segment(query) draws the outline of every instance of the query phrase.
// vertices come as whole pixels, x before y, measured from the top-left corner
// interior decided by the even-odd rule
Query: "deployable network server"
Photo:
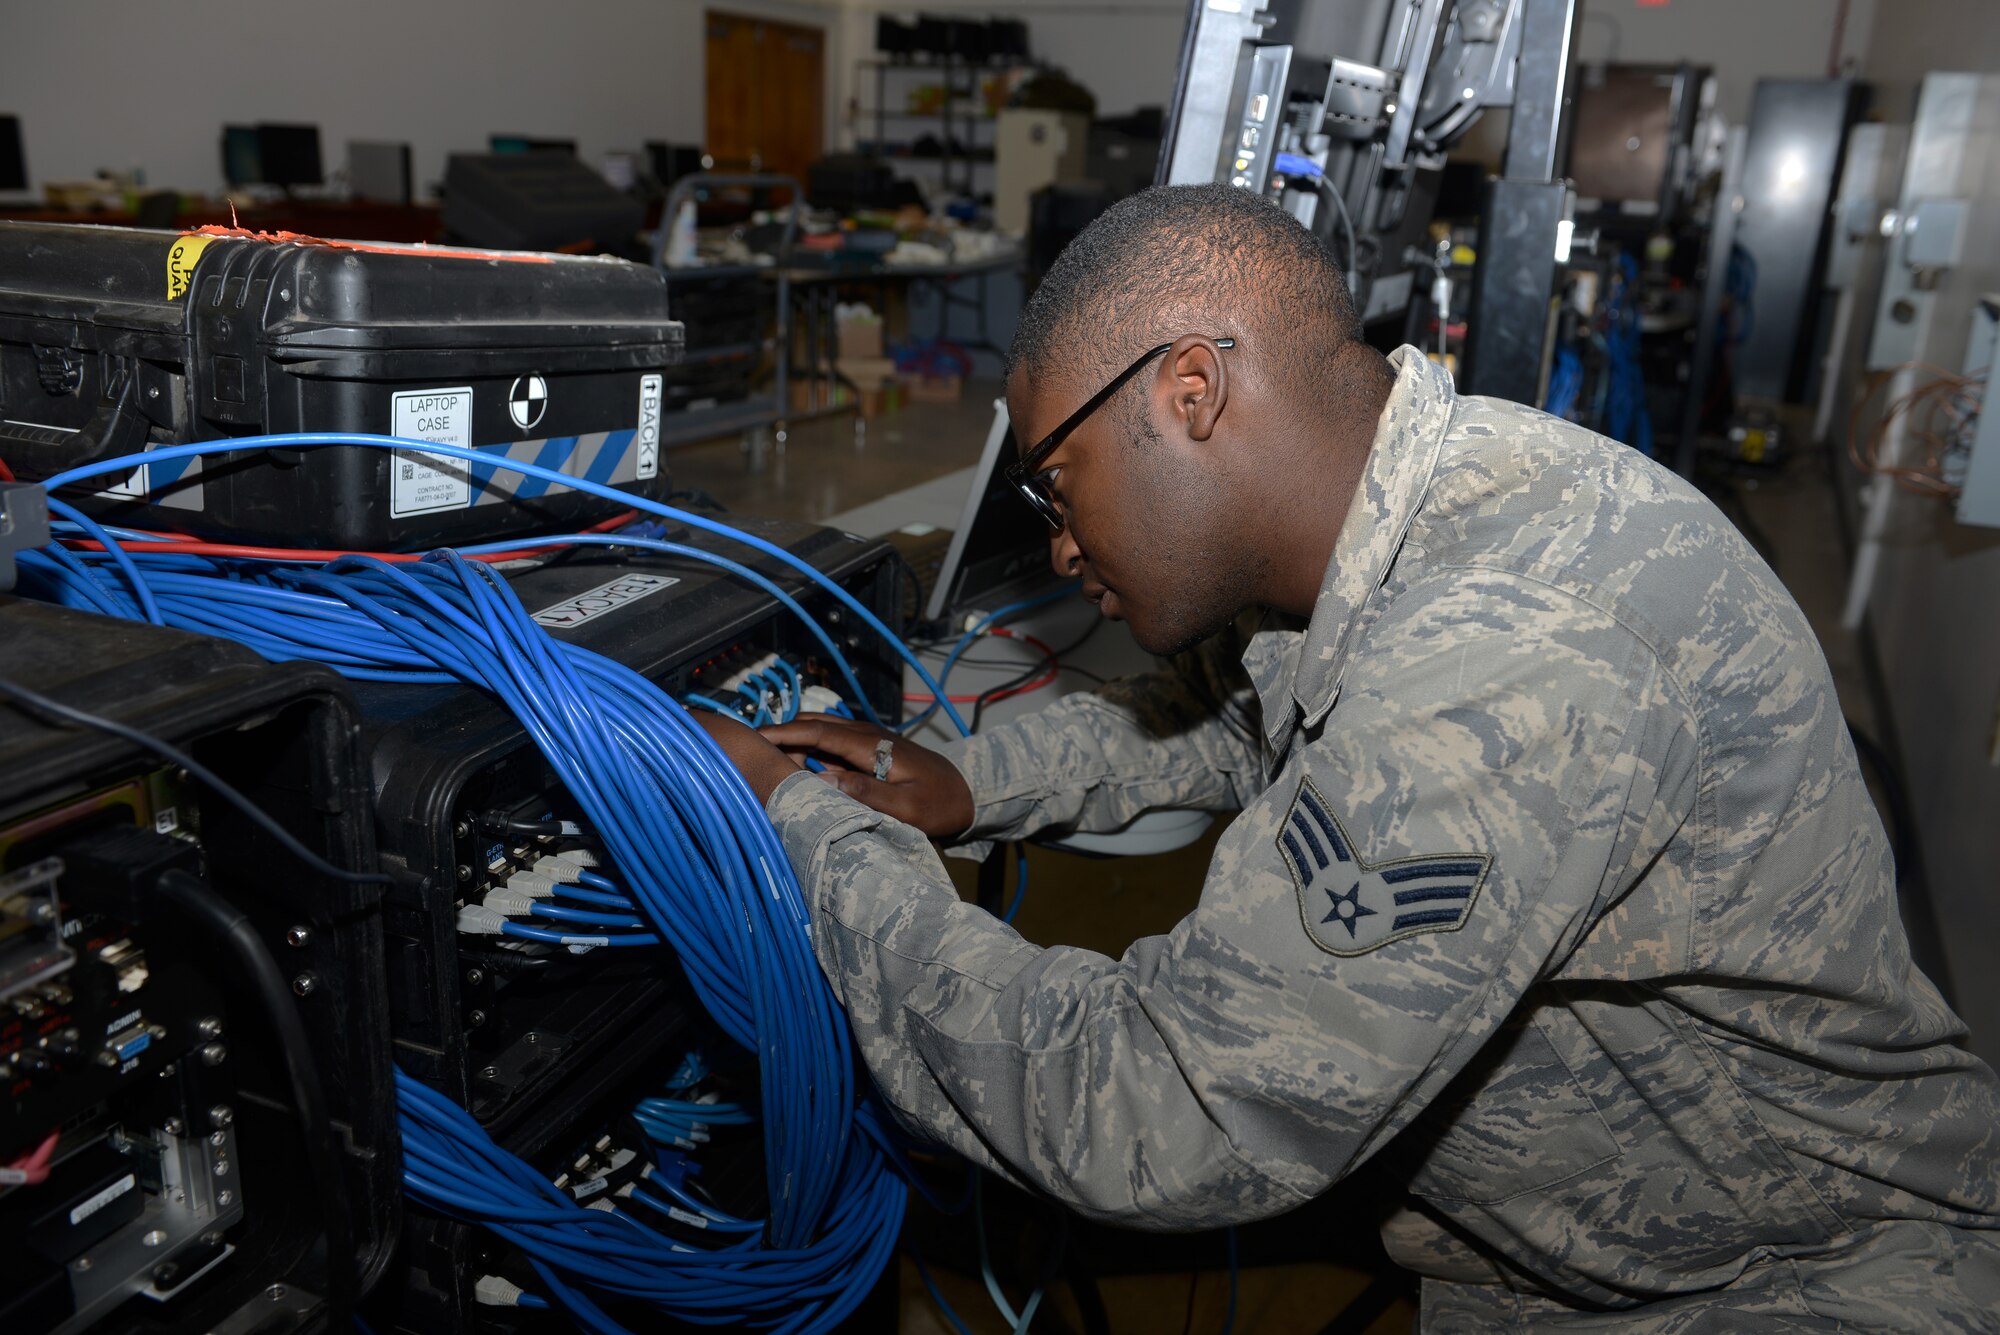
[[[0,222],[0,453],[21,480],[36,481],[79,464],[173,444],[304,431],[394,435],[480,451],[492,464],[374,448],[264,449],[237,455],[163,460],[134,469],[79,504],[90,513],[133,527],[296,547],[394,551],[582,524],[617,510],[613,502],[499,466],[513,459],[658,499],[667,487],[659,451],[664,372],[682,356],[683,328],[669,317],[664,276],[652,268],[613,259],[86,226]]]
[[[342,883],[303,864],[177,764],[112,736],[9,708],[0,711],[0,1158],[14,1173],[0,1189],[0,1329],[12,1335],[290,1329],[324,1324],[381,1275],[397,1242],[401,1202],[377,886]],[[352,701],[342,680],[317,664],[267,664],[237,644],[0,596],[0,680],[162,738],[227,780],[317,856],[358,873],[375,860]],[[215,923],[188,909],[188,893],[213,904],[277,963],[262,988]],[[310,1118],[285,1073],[299,1062],[314,1068],[324,1111]],[[296,1008],[290,1043],[275,1019]]]
[[[385,938],[397,1065],[467,1109],[502,1146],[556,1175],[592,1150],[688,1049],[726,1049],[668,949],[572,951],[463,931],[464,909],[495,899],[550,855],[593,846],[595,833],[516,717],[491,696],[472,687],[359,684],[363,735],[376,793],[377,834],[384,868],[397,879],[385,902]],[[555,641],[594,651],[635,670],[678,699],[693,691],[722,695],[747,667],[781,658],[808,685],[852,695],[800,620],[765,593],[697,559],[588,546],[508,575],[515,596]],[[372,1302],[380,1326],[441,1334],[533,1324],[536,1313],[479,1306],[474,1290],[484,1274],[521,1270],[479,1230],[414,1210],[407,1214],[398,1285],[392,1275]],[[900,717],[902,668],[886,644],[804,577],[738,543],[674,528],[660,536],[744,562],[786,590],[832,634],[880,717]],[[903,586],[891,547],[818,526],[732,517],[734,528],[782,547],[829,577],[893,625]],[[702,1181],[752,1211],[765,1194],[755,1145],[738,1156],[719,1154]]]

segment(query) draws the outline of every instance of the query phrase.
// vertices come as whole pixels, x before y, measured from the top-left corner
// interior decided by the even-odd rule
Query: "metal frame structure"
[[[1567,190],[1559,177],[1577,34],[1577,0],[1191,0],[1175,94],[1170,107],[1157,179],[1163,185],[1218,180],[1270,194],[1321,235],[1350,231],[1349,283],[1365,322],[1402,313],[1430,259],[1425,235],[1445,153],[1488,108],[1512,107],[1504,174],[1490,185],[1462,388],[1537,402],[1561,227],[1568,215]],[[1273,170],[1280,150],[1307,159],[1324,182]]]

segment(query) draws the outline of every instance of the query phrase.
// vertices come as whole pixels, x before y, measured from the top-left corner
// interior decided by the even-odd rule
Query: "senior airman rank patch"
[[[1277,838],[1278,851],[1296,880],[1303,925],[1317,946],[1337,956],[1357,956],[1406,937],[1429,932],[1453,932],[1464,925],[1478,897],[1491,858],[1484,855],[1464,853],[1402,858],[1378,864],[1365,862],[1309,778],[1304,780]]]

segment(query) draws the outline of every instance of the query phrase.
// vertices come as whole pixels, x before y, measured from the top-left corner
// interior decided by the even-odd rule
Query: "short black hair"
[[[1342,347],[1361,338],[1360,322],[1332,248],[1275,202],[1250,190],[1219,183],[1152,187],[1115,204],[1065,247],[1024,306],[1007,358],[1007,374],[1042,375],[1058,365],[1108,378],[1151,343],[1191,333],[1256,339],[1296,350],[1286,361],[1303,377],[1330,375]],[[1193,327],[1188,321],[1231,319],[1240,327]]]

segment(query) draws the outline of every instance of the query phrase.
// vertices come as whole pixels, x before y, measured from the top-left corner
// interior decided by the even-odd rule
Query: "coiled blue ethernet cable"
[[[597,828],[623,880],[580,888],[606,910],[633,909],[613,922],[577,921],[582,910],[550,905],[536,916],[590,929],[590,934],[508,921],[506,934],[559,943],[672,944],[698,994],[726,1033],[760,1057],[766,1170],[773,1185],[771,1215],[758,1234],[706,1249],[671,1240],[619,1213],[583,1209],[491,1143],[460,1108],[399,1075],[411,1195],[434,1208],[481,1223],[521,1248],[550,1294],[590,1330],[619,1329],[587,1289],[650,1303],[681,1319],[711,1324],[754,1324],[788,1332],[822,1330],[853,1308],[893,1248],[904,1193],[875,1140],[871,1113],[854,1098],[847,1030],[811,955],[803,897],[769,823],[720,750],[652,685],[621,665],[545,635],[494,571],[446,552],[407,566],[353,556],[321,567],[271,567],[124,548],[119,537],[79,516],[79,527],[106,546],[102,555],[56,549],[23,555],[24,578],[61,602],[228,635],[273,658],[316,658],[360,679],[415,682],[466,680],[494,692],[515,714]]]
[[[484,469],[518,473],[558,487],[579,491],[745,545],[792,568],[832,596],[889,644],[931,692],[962,736],[970,731],[926,667],[867,606],[822,572],[784,548],[697,513],[682,510],[589,479],[485,451],[399,437],[342,433],[284,433],[159,447],[151,450],[88,463],[51,476],[42,483],[48,493],[98,477],[128,473],[140,465],[243,451],[350,446],[435,455],[477,465]]]

